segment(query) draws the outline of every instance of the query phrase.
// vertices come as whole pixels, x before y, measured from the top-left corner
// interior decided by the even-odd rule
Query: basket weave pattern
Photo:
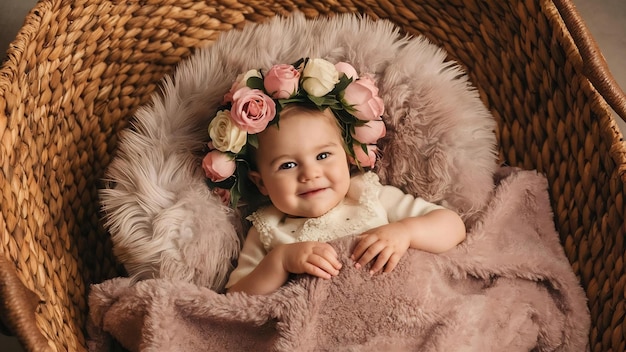
[[[624,297],[626,278],[624,271],[624,183],[626,179],[626,149],[603,96],[624,116],[625,97],[611,83],[601,96],[588,80],[593,74],[581,56],[589,48],[576,45],[561,18],[571,15],[571,5],[566,0],[506,1],[463,0],[433,1],[403,0],[353,1],[347,0],[303,1],[279,0],[268,3],[252,0],[229,0],[198,2],[169,0],[121,1],[65,1],[43,0],[32,10],[9,52],[9,58],[0,71],[0,210],[0,253],[0,291],[4,321],[28,350],[84,351],[88,285],[124,274],[112,255],[110,239],[101,226],[97,192],[105,169],[115,152],[118,133],[125,127],[136,108],[148,101],[161,79],[196,48],[211,44],[222,32],[297,10],[310,17],[346,12],[358,12],[394,21],[408,34],[422,34],[448,51],[450,57],[466,67],[483,100],[497,119],[501,158],[506,164],[544,172],[548,178],[557,228],[567,255],[588,296],[592,319],[590,346],[593,351],[625,351]],[[600,79],[609,75],[600,70]]]

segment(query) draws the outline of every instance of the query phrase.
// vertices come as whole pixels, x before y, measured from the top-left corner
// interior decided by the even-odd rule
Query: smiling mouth
[[[318,188],[320,189],[316,189],[304,192],[299,194],[300,197],[308,197],[316,195],[327,189],[325,188]]]

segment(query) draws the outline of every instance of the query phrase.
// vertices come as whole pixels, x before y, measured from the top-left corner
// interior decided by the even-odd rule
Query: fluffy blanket
[[[342,257],[344,268],[339,276],[327,281],[303,275],[296,277],[276,292],[266,296],[252,296],[240,293],[223,294],[185,282],[165,279],[152,279],[131,284],[128,279],[119,278],[94,286],[90,297],[91,333],[90,350],[108,351],[113,337],[129,350],[160,351],[238,351],[263,350],[290,351],[407,351],[582,351],[587,349],[590,322],[584,294],[566,259],[554,227],[544,178],[532,171],[516,171],[500,180],[484,214],[470,232],[466,241],[455,249],[439,256],[411,249],[392,273],[371,276],[364,270],[355,269],[347,256],[355,242],[351,237],[332,242]]]
[[[267,68],[276,63],[291,63],[302,57],[321,57],[333,62],[348,61],[360,72],[374,75],[385,105],[384,119],[388,134],[379,144],[382,154],[377,172],[382,182],[457,211],[470,226],[486,203],[493,189],[492,177],[497,165],[495,121],[483,104],[460,66],[446,59],[446,52],[421,37],[405,37],[392,22],[348,15],[307,20],[299,13],[287,18],[277,17],[266,23],[247,25],[243,30],[226,32],[212,45],[198,51],[163,81],[162,94],[155,94],[151,103],[140,108],[132,120],[133,128],[122,132],[116,155],[107,169],[107,187],[100,192],[106,227],[110,231],[115,255],[133,278],[142,279],[158,277],[182,280],[218,290],[225,284],[232,259],[236,259],[240,246],[239,237],[246,231],[238,231],[233,225],[246,215],[236,216],[208,191],[201,166],[202,149],[208,139],[207,126],[237,74],[253,68]]]

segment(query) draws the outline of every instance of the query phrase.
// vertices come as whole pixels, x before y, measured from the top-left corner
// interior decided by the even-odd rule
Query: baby
[[[382,108],[376,108],[377,89],[370,89],[369,104],[376,119],[369,117],[368,131],[374,138],[355,132],[354,126],[363,127],[361,118],[347,119],[345,113],[355,114],[354,110],[347,109],[336,111],[338,105],[322,106],[293,99],[305,88],[294,87],[288,97],[294,101],[280,102],[281,113],[274,113],[273,121],[255,133],[247,154],[252,155],[247,164],[250,168],[248,175],[261,193],[269,198],[271,204],[260,208],[248,218],[252,223],[235,268],[226,286],[229,292],[242,291],[252,294],[268,294],[282,286],[291,274],[306,273],[326,280],[338,275],[342,266],[333,247],[326,242],[345,236],[358,236],[359,240],[350,256],[356,267],[361,269],[371,262],[369,274],[392,271],[409,248],[439,253],[449,250],[465,239],[465,225],[457,214],[450,210],[404,193],[395,187],[381,185],[375,173],[359,171],[351,175],[351,164],[372,166],[375,160],[371,146],[385,131],[381,120]],[[334,88],[322,95],[335,94],[348,100],[352,95],[346,93],[356,74],[347,68],[346,72],[334,79]],[[269,108],[262,103],[245,111]],[[239,87],[233,86],[235,100]],[[373,121],[379,121],[382,128],[378,127]],[[306,65],[302,71],[307,78]],[[205,167],[208,177],[211,170]],[[271,69],[264,79],[270,77]]]

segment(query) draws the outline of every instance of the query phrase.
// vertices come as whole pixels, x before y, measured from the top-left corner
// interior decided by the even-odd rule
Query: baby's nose
[[[300,170],[300,180],[303,182],[319,177],[321,173],[321,168],[318,166],[314,164],[311,164],[307,165],[303,165]]]

